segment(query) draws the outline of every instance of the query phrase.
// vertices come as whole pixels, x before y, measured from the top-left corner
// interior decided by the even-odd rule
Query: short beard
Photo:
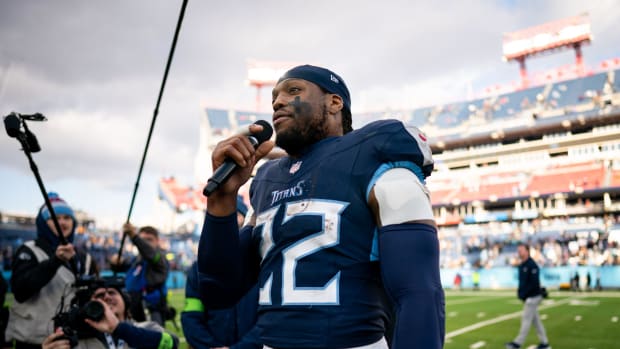
[[[319,117],[315,117],[310,113],[305,113],[301,115],[296,113],[293,125],[286,129],[276,134],[276,145],[285,150],[290,156],[298,156],[308,147],[317,142],[327,137],[328,133],[328,128],[327,123],[329,115],[327,110],[327,106],[323,105],[322,113]]]

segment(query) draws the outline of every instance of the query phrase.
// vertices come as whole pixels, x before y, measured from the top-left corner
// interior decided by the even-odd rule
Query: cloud
[[[490,85],[518,80],[518,66],[501,62],[501,33],[517,30],[586,11],[590,12],[595,39],[592,45],[584,49],[585,62],[596,65],[600,60],[618,56],[619,32],[613,29],[620,19],[614,0],[587,3],[583,1],[444,1],[440,3],[398,0],[386,2],[334,1],[295,1],[268,0],[258,2],[234,0],[226,2],[189,1],[145,165],[146,179],[175,175],[189,184],[193,183],[194,158],[198,148],[199,124],[205,106],[254,110],[256,89],[244,84],[248,59],[314,63],[330,67],[344,77],[352,93],[353,112],[417,107],[464,99]],[[89,186],[92,190],[113,191],[108,201],[128,196],[132,190],[161,83],[181,5],[180,1],[126,1],[84,2],[73,0],[52,1],[14,1],[3,4],[0,14],[0,112],[43,112],[50,120],[45,123],[30,123],[44,151],[34,155],[47,180],[54,184],[64,181]],[[26,174],[29,169],[16,141],[0,135],[0,168]],[[533,71],[572,62],[572,51],[563,54],[527,61]],[[261,90],[262,110],[269,110],[270,90]],[[99,203],[82,200],[83,208],[97,214]],[[14,208],[10,199],[0,200],[0,210]],[[12,189],[10,183],[0,182],[0,191]]]

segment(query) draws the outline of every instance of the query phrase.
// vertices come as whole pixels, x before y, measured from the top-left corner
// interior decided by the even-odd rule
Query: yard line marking
[[[478,296],[491,297],[511,297],[516,295],[516,289],[474,291],[469,290],[457,291],[445,289],[444,292],[447,296],[456,297],[474,297]],[[620,298],[620,291],[608,291],[608,290],[597,292],[581,292],[581,293],[565,291],[557,291],[553,290],[549,293],[551,297],[571,297],[575,296],[585,298]]]
[[[548,315],[546,314],[541,314],[540,316],[541,320],[546,320],[548,317]]]
[[[472,298],[462,299],[452,300],[446,301],[446,305],[464,304],[469,303],[480,302],[485,301],[489,301],[489,299],[484,297],[470,297]],[[504,298],[511,298],[515,296],[513,296],[504,296]]]
[[[469,349],[478,349],[482,347],[486,346],[486,342],[484,341],[480,341],[470,345]]]
[[[478,318],[481,318],[487,315],[486,314],[485,312],[479,312],[477,315]]]
[[[448,333],[445,336],[446,338],[450,338],[490,325],[501,322],[507,320],[520,317],[522,315],[522,311],[523,310],[504,315],[494,318],[476,323],[456,330]],[[568,298],[559,301],[540,306],[538,310],[545,309],[554,307],[570,302],[574,298]]]
[[[580,321],[582,320],[582,316],[578,315],[576,315],[574,319],[576,321]]]
[[[586,295],[583,295],[584,298],[620,298],[620,292],[616,291],[603,291],[601,292],[596,292],[590,293]],[[553,295],[560,295],[564,293],[560,292],[554,292],[550,294]]]
[[[569,305],[574,306],[598,306],[600,303],[600,301],[596,300],[574,300],[570,302]]]
[[[617,316],[613,316],[611,319],[611,322],[618,322],[618,318]]]
[[[456,317],[458,314],[458,312],[450,312],[446,315],[449,317]]]
[[[498,290],[496,291],[491,290],[481,291],[475,291],[467,290],[457,291],[445,289],[444,292],[446,295],[459,297],[457,296],[472,297],[480,296],[489,297],[512,297],[516,295],[516,290],[508,290],[502,291]],[[620,297],[620,291],[617,296]]]

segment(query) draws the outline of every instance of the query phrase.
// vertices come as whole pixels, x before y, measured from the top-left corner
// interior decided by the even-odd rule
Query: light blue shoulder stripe
[[[370,256],[370,261],[378,261],[379,259],[379,255],[378,236],[378,231],[375,227],[373,238]]]
[[[368,201],[369,194],[372,188],[375,184],[378,179],[386,172],[391,169],[396,168],[405,168],[411,171],[417,176],[421,183],[425,184],[425,178],[422,171],[420,167],[414,163],[410,161],[401,161],[395,162],[385,163],[378,167],[378,168],[373,175],[367,187],[366,192],[366,200]]]

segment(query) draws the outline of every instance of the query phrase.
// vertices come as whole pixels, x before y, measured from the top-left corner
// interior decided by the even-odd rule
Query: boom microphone
[[[238,166],[236,162],[229,158],[228,157],[220,167],[219,166],[207,183],[203,190],[203,194],[207,197],[220,187],[219,186],[229,178]],[[263,130],[256,134],[249,134],[249,132],[244,133],[255,149],[266,140],[270,139],[273,133],[273,129],[267,121],[263,120],[257,120],[254,124],[262,126]]]

